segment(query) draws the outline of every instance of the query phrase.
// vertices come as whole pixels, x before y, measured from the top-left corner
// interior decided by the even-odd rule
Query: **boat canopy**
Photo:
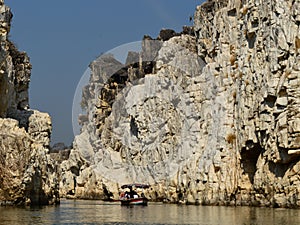
[[[147,184],[142,184],[134,183],[132,184],[126,184],[121,186],[122,189],[127,188],[134,188],[132,187],[139,188],[148,188],[151,186]]]

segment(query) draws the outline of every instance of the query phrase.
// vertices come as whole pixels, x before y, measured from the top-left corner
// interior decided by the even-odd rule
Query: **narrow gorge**
[[[300,0],[247,0],[209,0],[197,7],[193,19],[193,26],[185,26],[180,33],[164,28],[156,38],[145,35],[141,42],[141,52],[129,52],[125,63],[120,62],[111,54],[103,54],[90,63],[91,74],[88,85],[83,88],[81,104],[86,113],[78,118],[82,133],[75,137],[72,148],[61,160],[50,156],[51,119],[49,115],[29,108],[28,92],[31,67],[28,55],[18,51],[8,37],[12,15],[9,8],[0,0],[0,62],[0,133],[0,205],[57,204],[60,197],[79,199],[98,199],[105,200],[118,199],[121,185],[128,183],[145,183],[152,186],[144,193],[149,200],[180,204],[282,207],[296,208],[300,205]]]

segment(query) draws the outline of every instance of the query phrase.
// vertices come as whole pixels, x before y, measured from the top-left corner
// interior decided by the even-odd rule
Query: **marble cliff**
[[[227,205],[246,205],[280,207],[300,207],[300,201],[300,18],[300,0],[262,0],[210,0],[197,7],[194,17],[194,27],[185,27],[181,34],[170,30],[162,30],[158,38],[143,37],[141,53],[129,52],[125,66],[110,55],[104,55],[92,62],[90,82],[83,90],[82,104],[87,113],[79,118],[82,128],[81,134],[75,138],[69,159],[61,163],[61,172],[60,191],[63,196],[78,198],[104,199],[117,198],[120,186],[125,183],[132,182],[150,183],[151,187],[146,194],[150,199],[192,204]]]
[[[26,53],[18,51],[14,45],[8,38],[12,16],[10,9],[5,5],[3,0],[0,3],[0,101],[0,201],[0,205],[53,204],[59,202],[58,181],[56,174],[57,166],[48,153],[50,140],[51,128],[51,117],[46,113],[42,113],[36,110],[29,109],[28,90],[31,71],[31,65],[28,57]]]

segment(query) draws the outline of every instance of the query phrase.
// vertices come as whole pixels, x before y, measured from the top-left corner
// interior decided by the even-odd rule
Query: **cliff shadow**
[[[299,161],[300,159],[300,155],[296,154],[289,154],[288,151],[292,149],[281,148],[277,142],[277,150],[279,154],[279,157],[276,162],[270,161],[269,164],[269,170],[277,177],[284,177],[288,170],[292,169]]]
[[[19,123],[19,127],[22,128],[23,128],[28,132],[29,123],[29,119],[32,114],[34,114],[34,111],[32,110],[25,110],[9,109],[7,113],[7,117],[13,119],[17,120]]]

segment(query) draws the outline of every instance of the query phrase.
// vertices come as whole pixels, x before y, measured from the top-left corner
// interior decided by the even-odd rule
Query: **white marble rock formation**
[[[300,161],[300,71],[299,61],[300,41],[300,0],[288,0],[268,1],[212,0],[198,6],[194,18],[194,34],[177,34],[165,40],[144,40],[143,56],[150,48],[149,41],[156,41],[160,43],[156,49],[153,66],[146,70],[147,63],[139,63],[122,71],[119,64],[111,60],[109,66],[116,65],[116,72],[110,79],[107,72],[107,64],[93,62],[91,79],[83,94],[87,114],[83,122],[82,133],[75,138],[74,146],[69,159],[62,164],[61,195],[79,198],[102,198],[117,197],[120,185],[130,182],[150,183],[151,187],[146,194],[152,200],[193,204],[226,205],[246,205],[280,207],[299,207]],[[127,81],[121,81],[125,77]]]

